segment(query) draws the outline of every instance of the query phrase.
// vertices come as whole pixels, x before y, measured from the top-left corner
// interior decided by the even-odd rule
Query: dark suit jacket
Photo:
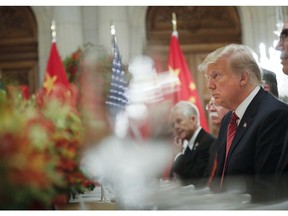
[[[173,164],[171,172],[177,175],[181,181],[183,185],[193,184],[196,187],[200,187],[203,183],[202,179],[208,163],[209,159],[209,150],[211,145],[215,140],[216,138],[201,128],[199,133],[195,140],[195,142],[192,150],[190,150],[188,146],[184,154],[185,155],[180,155]]]
[[[277,164],[280,156],[288,126],[288,105],[280,101],[261,88],[247,108],[237,128],[227,159],[227,165],[225,170],[222,191],[235,190],[251,194],[252,198],[252,202],[260,202],[269,201],[277,199],[276,189],[277,185],[274,180]],[[228,112],[224,117],[221,125],[217,142],[218,147],[217,151],[218,167],[213,181],[211,187],[212,190],[217,191],[219,188],[220,181],[224,165],[226,146],[226,137],[228,125],[231,117],[232,112]]]
[[[275,180],[277,185],[277,189],[276,193],[279,198],[285,200],[285,202],[288,198],[288,130],[286,133],[284,145],[283,145],[281,153],[276,169],[276,175]]]
[[[209,152],[209,159],[206,170],[205,171],[204,175],[205,179],[202,179],[207,183],[212,171],[214,163],[215,158],[217,151],[217,137],[214,142],[211,145]]]

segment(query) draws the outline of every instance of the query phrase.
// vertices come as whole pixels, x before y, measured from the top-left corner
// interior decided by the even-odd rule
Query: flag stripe
[[[111,84],[109,85],[111,85],[107,99],[106,104],[108,105],[109,113],[113,120],[115,120],[115,118],[118,112],[125,109],[125,106],[129,103],[125,94],[127,87],[128,84],[125,78],[125,73],[123,69],[120,55],[118,47],[116,43],[115,38],[113,38],[113,43],[114,53],[112,65]]]

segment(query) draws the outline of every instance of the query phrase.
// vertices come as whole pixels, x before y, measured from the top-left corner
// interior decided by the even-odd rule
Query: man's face
[[[210,118],[211,118],[213,124],[216,125],[220,125],[223,117],[224,117],[224,115],[229,111],[225,108],[220,106],[215,105],[214,100],[214,98],[211,98],[210,102],[206,105],[206,109],[208,110]]]
[[[281,51],[281,56],[280,54],[281,61],[282,66],[283,64],[283,69],[282,69],[285,74],[288,75],[288,22],[285,22],[281,33],[280,36],[279,40],[275,48],[277,49],[275,50]]]
[[[239,104],[238,103],[241,98],[242,93],[241,92],[241,88],[240,84],[241,80],[241,75],[237,75],[228,69],[226,60],[221,59],[217,62],[209,65],[207,69],[206,75],[207,79],[207,87],[211,90],[212,96],[215,100],[215,104],[219,106],[221,106],[230,110],[234,110]]]
[[[190,117],[190,118],[185,116],[181,111],[176,109],[171,114],[171,124],[173,131],[174,136],[176,136],[182,140],[187,139],[185,140],[190,140],[196,128],[196,120],[195,116]]]

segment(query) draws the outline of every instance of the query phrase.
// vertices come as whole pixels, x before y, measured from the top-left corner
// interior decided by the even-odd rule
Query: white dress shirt
[[[174,161],[176,161],[176,160],[180,155],[184,155],[185,151],[186,151],[187,147],[192,151],[192,150],[194,146],[195,141],[201,129],[201,127],[198,127],[195,132],[191,138],[189,142],[186,140],[183,141],[183,145],[182,152],[179,153],[175,156]]]
[[[255,88],[241,104],[236,108],[235,112],[239,119],[237,121],[238,126],[247,108],[251,102],[258,92],[259,92],[260,88],[261,87],[257,86]]]

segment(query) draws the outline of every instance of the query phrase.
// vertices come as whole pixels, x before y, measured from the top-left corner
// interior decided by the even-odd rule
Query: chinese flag
[[[180,82],[179,85],[179,91],[176,92],[174,98],[174,103],[178,103],[176,102],[183,100],[190,101],[195,104],[198,108],[200,116],[200,124],[202,128],[208,132],[209,132],[209,129],[206,118],[200,98],[199,98],[196,86],[189,69],[187,65],[183,54],[180,47],[178,40],[178,34],[176,31],[172,33],[172,37],[170,43],[168,59],[168,68],[170,72],[175,73],[178,77]]]
[[[43,86],[44,90],[48,95],[54,90],[56,85],[61,87],[62,88],[68,88],[68,90],[70,86],[69,83],[64,66],[60,57],[57,49],[56,42],[52,42],[52,44],[49,57],[45,75]]]

